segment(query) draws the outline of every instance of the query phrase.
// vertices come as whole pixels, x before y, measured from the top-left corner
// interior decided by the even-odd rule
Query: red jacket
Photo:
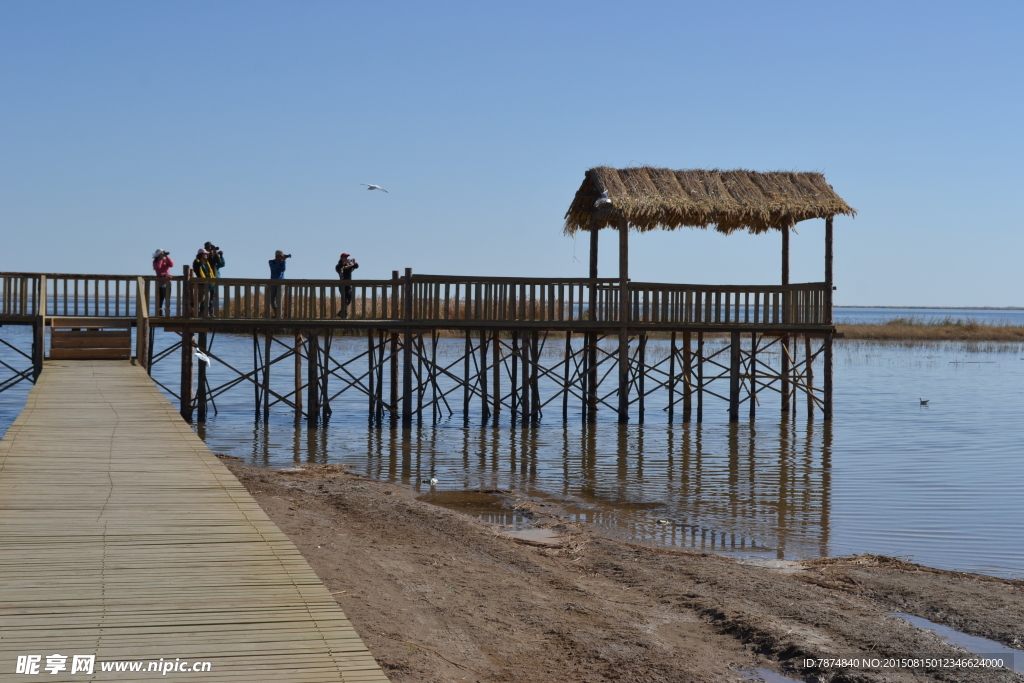
[[[153,264],[153,268],[156,273],[156,276],[160,279],[171,279],[170,269],[174,267],[174,261],[169,257],[165,256],[165,257],[154,259]]]

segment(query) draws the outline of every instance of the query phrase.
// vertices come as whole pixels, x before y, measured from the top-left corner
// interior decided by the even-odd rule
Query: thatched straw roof
[[[618,220],[624,217],[634,230],[675,229],[681,227],[713,228],[726,234],[743,229],[756,233],[791,227],[799,221],[843,214],[853,216],[856,212],[838,196],[820,173],[730,171],[710,170],[672,170],[645,166],[622,169],[598,167],[587,170],[585,179],[566,214],[565,232],[571,235],[577,231],[616,226]],[[610,202],[594,207],[605,191]]]

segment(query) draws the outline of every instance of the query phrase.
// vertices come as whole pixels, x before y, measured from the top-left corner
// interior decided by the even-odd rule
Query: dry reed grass
[[[859,340],[898,341],[948,341],[971,342],[1024,342],[1024,326],[1008,324],[992,324],[972,319],[946,317],[940,320],[928,320],[910,317],[899,317],[877,324],[840,324],[835,327],[848,339]]]

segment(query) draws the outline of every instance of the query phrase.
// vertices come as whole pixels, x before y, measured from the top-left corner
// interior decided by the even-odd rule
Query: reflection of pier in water
[[[324,430],[296,428],[290,449],[295,463],[339,461],[337,438],[348,439],[349,452],[340,459],[368,477],[410,484],[426,492],[431,486],[422,482],[437,476],[439,489],[512,489],[567,510],[572,520],[600,525],[618,536],[660,545],[718,552],[769,553],[778,558],[827,556],[829,551],[832,433],[830,423],[785,420],[758,428],[726,423],[718,425],[622,426],[615,424],[570,424],[541,428],[504,429],[495,427],[345,430],[333,436]],[[265,438],[257,437],[254,454],[256,464],[283,465]]]

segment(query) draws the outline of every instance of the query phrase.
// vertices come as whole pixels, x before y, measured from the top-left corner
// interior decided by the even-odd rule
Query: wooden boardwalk
[[[23,679],[15,674],[17,655],[42,655],[39,672],[49,681],[126,680],[211,681],[388,681],[344,614],[294,546],[162,396],[142,369],[120,361],[48,361],[22,412],[0,444],[0,680]],[[145,673],[149,661],[211,661],[209,673]],[[142,674],[102,673],[103,661],[142,661]],[[95,675],[70,674],[73,654],[96,655]],[[50,654],[67,655],[66,670],[52,676],[44,667]]]

